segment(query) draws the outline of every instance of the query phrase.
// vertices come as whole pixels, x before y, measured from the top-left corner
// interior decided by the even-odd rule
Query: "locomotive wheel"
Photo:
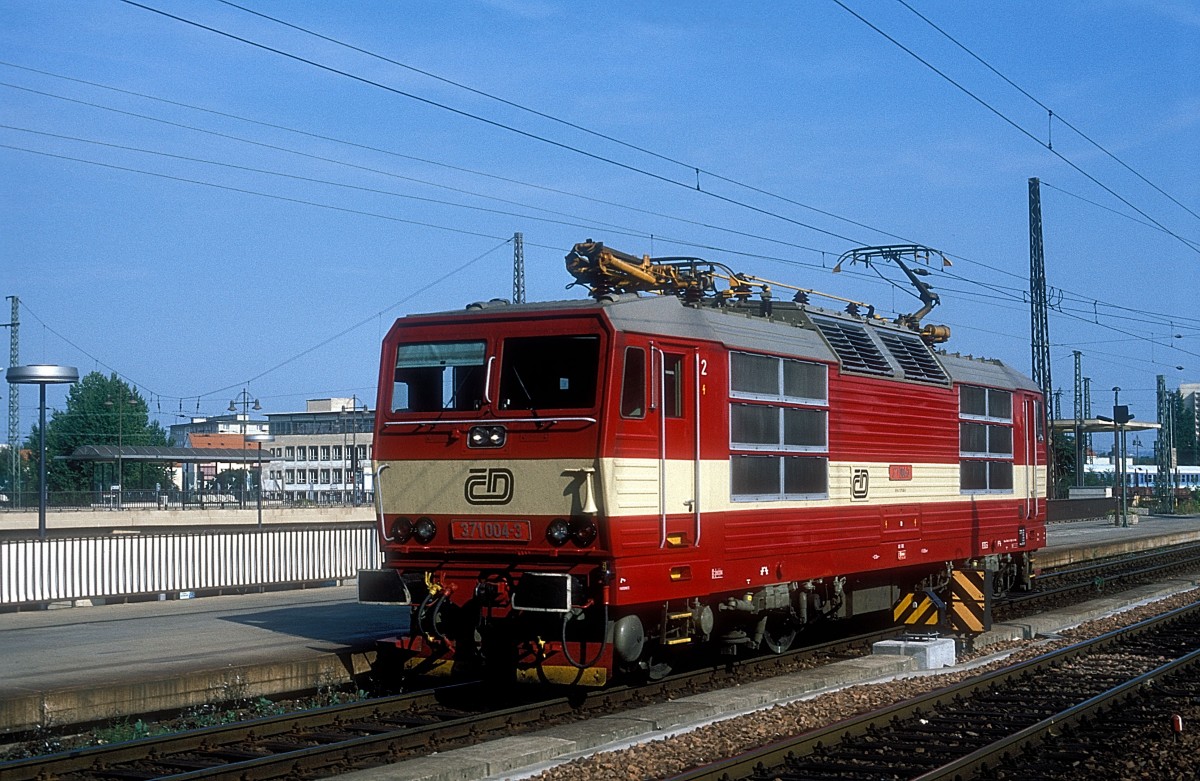
[[[767,618],[766,624],[761,643],[761,647],[775,654],[781,654],[789,650],[797,637],[798,631],[795,623],[790,617],[782,616],[773,616]]]

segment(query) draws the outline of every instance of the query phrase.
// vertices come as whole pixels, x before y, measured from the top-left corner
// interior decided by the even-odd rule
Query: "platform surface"
[[[366,655],[376,639],[407,630],[407,608],[357,604],[355,586],[333,587],[193,599],[0,614],[0,733],[27,728],[27,720],[67,723],[155,710],[180,709],[222,699],[231,692],[251,696],[344,683],[370,665]]]
[[[1033,557],[1038,567],[1064,566],[1068,564],[1175,544],[1200,541],[1200,515],[1159,516],[1130,516],[1130,526],[1117,526],[1112,518],[1052,524],[1048,525],[1048,545]]]

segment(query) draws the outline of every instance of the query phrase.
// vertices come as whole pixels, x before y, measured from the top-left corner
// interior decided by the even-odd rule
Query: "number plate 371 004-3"
[[[519,542],[529,542],[531,538],[530,523],[525,521],[471,520],[454,520],[451,525],[452,536],[455,540],[474,541]]]

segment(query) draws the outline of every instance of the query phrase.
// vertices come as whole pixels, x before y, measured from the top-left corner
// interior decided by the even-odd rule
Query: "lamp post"
[[[126,399],[124,385],[121,389],[122,403],[118,404],[110,397],[105,400],[104,405],[111,410],[115,406],[118,413],[118,442],[117,465],[117,509],[121,509],[123,505],[123,412],[126,403],[130,406],[136,406],[136,399],[132,397]]]
[[[248,410],[252,409],[259,412],[262,408],[258,399],[254,398],[251,407],[251,396],[245,388],[235,398],[231,400],[228,409],[229,412],[237,413],[238,404],[242,406],[241,421],[241,432],[243,440],[243,448],[247,437]],[[245,483],[243,486],[239,504],[244,507],[245,489]]]
[[[262,467],[262,446],[264,442],[274,442],[274,437],[269,434],[256,433],[245,437],[245,441],[252,441],[257,443],[258,456],[257,471],[258,479],[257,502],[257,526],[260,531],[262,528],[262,494],[263,490]]]
[[[39,386],[39,539],[46,539],[46,520],[47,494],[45,433],[46,425],[46,384],[67,384],[79,381],[78,371],[75,367],[39,364],[7,368],[6,379],[11,384],[35,384]]]
[[[1125,438],[1123,414],[1119,404],[1119,393],[1121,389],[1118,385],[1112,388],[1114,395],[1113,420],[1114,426],[1114,474],[1120,481],[1120,491],[1119,495],[1120,509],[1119,526],[1128,527],[1126,497],[1125,463]]]

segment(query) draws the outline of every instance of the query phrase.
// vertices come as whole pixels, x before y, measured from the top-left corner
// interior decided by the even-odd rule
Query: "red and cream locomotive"
[[[919,324],[938,299],[900,258],[922,255],[919,247],[868,248],[848,253],[853,261],[896,260],[926,302],[923,311],[888,322],[850,302],[845,311],[812,307],[803,289],[790,301],[774,300],[772,284],[698,259],[633,257],[589,241],[572,249],[567,269],[593,292],[592,299],[516,305],[494,300],[455,312],[403,317],[383,342],[374,448],[378,526],[386,568],[362,574],[362,600],[410,603],[410,632],[393,640],[414,672],[443,673],[496,669],[520,679],[599,685],[626,671],[661,672],[681,646],[712,643],[726,650],[787,650],[799,630],[812,621],[890,607],[900,592],[945,589],[953,571],[971,566],[994,573],[999,588],[1028,580],[1031,552],[1045,545],[1046,453],[1041,395],[1032,381],[1000,363],[932,351],[949,329]]]

